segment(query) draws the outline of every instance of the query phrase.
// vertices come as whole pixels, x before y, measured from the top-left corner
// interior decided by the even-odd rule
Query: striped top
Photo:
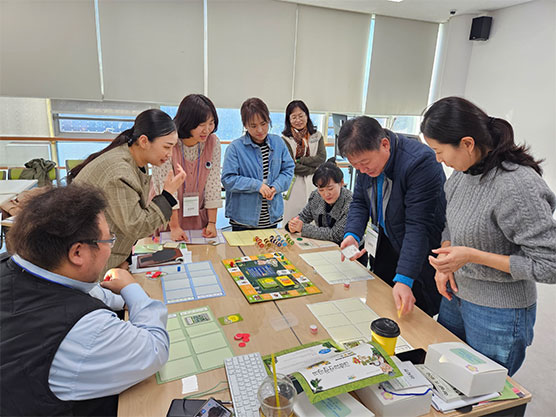
[[[270,223],[270,217],[268,205],[268,200],[264,198],[262,200],[261,210],[258,223],[257,228],[268,228],[282,221],[283,217],[280,217],[275,223]],[[254,141],[252,142],[259,146],[261,150],[263,165],[263,183],[267,185],[267,181],[269,172],[269,157],[270,149],[266,139],[265,139],[263,143],[258,143]],[[230,224],[239,224],[231,220],[230,220]]]

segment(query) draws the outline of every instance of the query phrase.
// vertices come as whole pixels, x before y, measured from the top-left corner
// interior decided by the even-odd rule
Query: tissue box
[[[355,391],[362,403],[379,417],[416,417],[430,412],[430,407],[433,393],[429,390],[432,386],[410,362],[399,362],[396,357],[392,357],[398,367],[402,373],[401,377],[379,384],[366,387]],[[426,395],[416,395],[404,396],[392,395],[391,392],[402,394],[413,393]]]
[[[500,365],[463,343],[457,342],[449,342],[429,345],[425,361],[425,366],[467,396],[472,397],[502,391],[504,386],[507,375],[507,369]]]

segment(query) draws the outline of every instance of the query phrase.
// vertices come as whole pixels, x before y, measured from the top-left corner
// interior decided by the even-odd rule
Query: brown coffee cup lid
[[[380,318],[375,320],[371,324],[371,330],[376,334],[382,337],[386,337],[391,338],[396,337],[400,335],[400,330],[398,325],[395,321],[388,318]]]

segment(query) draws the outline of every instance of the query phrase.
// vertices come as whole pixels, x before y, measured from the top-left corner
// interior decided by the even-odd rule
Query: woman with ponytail
[[[139,114],[136,119],[132,128],[123,132],[106,148],[89,156],[84,162],[73,169],[69,174],[75,183],[86,183],[97,187],[104,192],[108,205],[105,214],[111,230],[117,237],[105,270],[118,266],[126,268],[133,244],[139,239],[151,235],[157,228],[166,224],[169,220],[176,201],[172,196],[185,180],[186,174],[178,164],[175,173],[169,172],[164,183],[162,192],[151,200],[148,198],[151,180],[147,164],[158,166],[163,164],[170,157],[172,150],[178,139],[175,125],[170,116],[158,109],[150,109]]]
[[[433,250],[437,257],[430,256],[429,261],[436,270],[435,278],[438,290],[443,295],[438,321],[471,346],[508,369],[509,375],[513,375],[520,367],[525,357],[526,348],[532,343],[536,309],[536,282],[556,283],[556,224],[553,215],[556,205],[556,197],[541,177],[542,171],[538,163],[528,152],[527,147],[515,145],[512,126],[503,119],[491,117],[469,101],[458,97],[449,97],[437,101],[425,112],[421,127],[425,140],[436,153],[437,159],[456,170],[445,184],[447,202],[446,221],[441,248]]]

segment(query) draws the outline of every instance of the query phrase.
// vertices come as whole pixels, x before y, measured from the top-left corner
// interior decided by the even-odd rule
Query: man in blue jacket
[[[445,222],[446,201],[443,188],[445,177],[442,167],[436,160],[434,152],[420,142],[383,129],[375,119],[363,116],[348,120],[340,131],[338,139],[339,150],[358,171],[352,202],[350,206],[341,249],[351,245],[357,246],[365,238],[365,248],[370,256],[371,268],[375,274],[393,287],[393,295],[396,307],[402,314],[409,313],[415,304],[431,316],[437,313],[441,298],[434,281],[434,270],[430,265],[427,258],[433,248],[439,247],[441,235]],[[363,254],[364,250],[350,259],[355,259]]]

